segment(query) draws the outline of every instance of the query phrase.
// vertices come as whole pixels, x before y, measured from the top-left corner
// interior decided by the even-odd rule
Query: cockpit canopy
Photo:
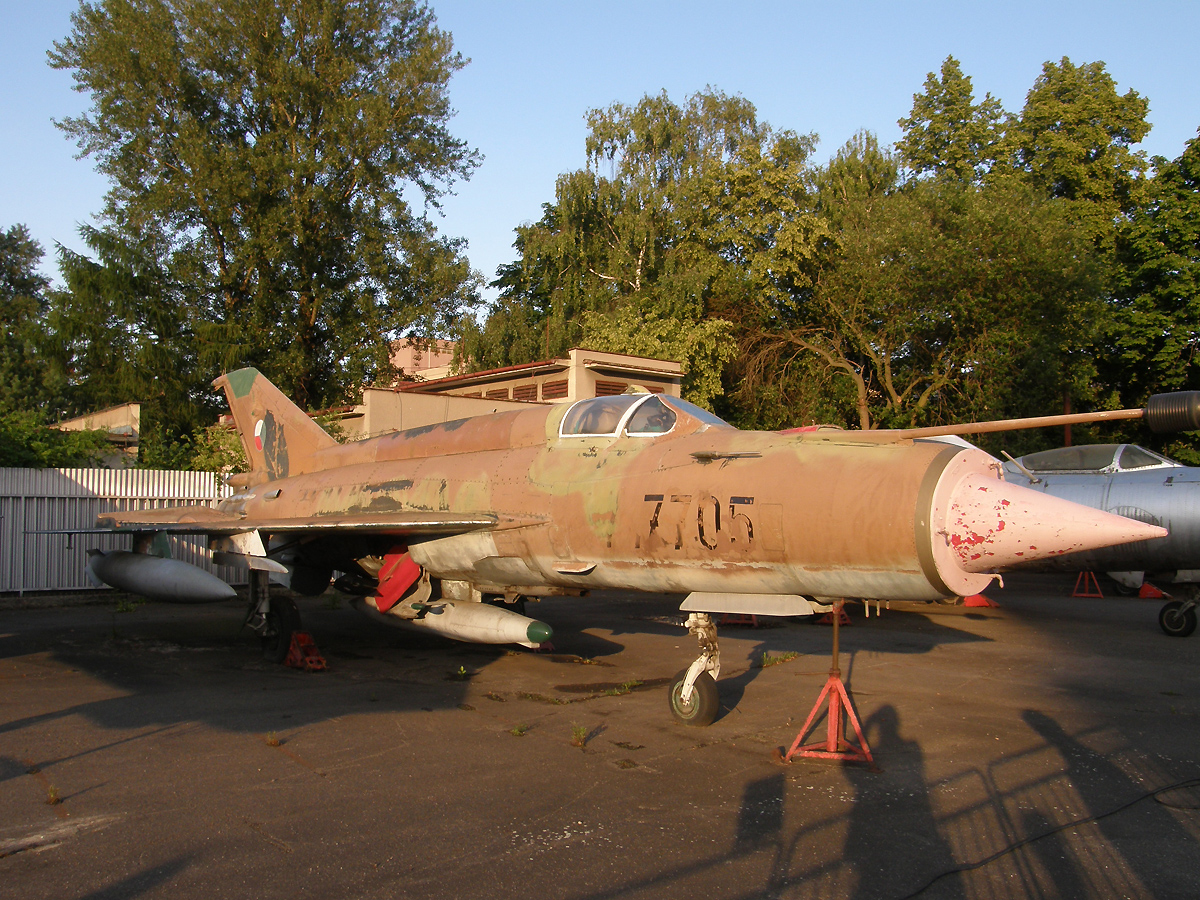
[[[630,436],[654,436],[668,433],[677,427],[681,413],[699,422],[699,430],[712,426],[732,428],[728,423],[713,414],[679,398],[648,394],[625,394],[581,400],[574,404],[564,417],[560,429],[560,437],[582,437],[615,436],[623,432]]]
[[[1030,454],[1020,458],[1020,463],[1028,470],[1034,472],[1111,472],[1182,467],[1178,463],[1136,445],[1126,444],[1096,444],[1061,448]]]

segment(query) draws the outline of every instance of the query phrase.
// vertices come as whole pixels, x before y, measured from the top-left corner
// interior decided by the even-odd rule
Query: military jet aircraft
[[[1005,479],[1054,496],[1166,528],[1171,532],[1163,538],[1075,553],[1042,564],[1050,568],[1107,572],[1119,585],[1136,590],[1148,576],[1157,582],[1184,585],[1185,596],[1165,603],[1159,614],[1160,627],[1170,636],[1189,636],[1197,626],[1196,604],[1200,586],[1200,469],[1188,467],[1134,444],[1098,444],[1067,447],[1031,454],[1004,463]]]
[[[826,429],[789,433],[744,432],[686,401],[645,392],[480,416],[340,445],[254,368],[219,377],[252,467],[228,480],[237,492],[213,509],[196,506],[102,514],[100,527],[135,533],[137,548],[150,547],[157,532],[207,534],[216,560],[251,569],[249,624],[262,636],[266,653],[281,659],[299,622],[294,605],[264,588],[268,572],[287,577],[296,592],[319,594],[340,571],[339,587],[359,595],[359,607],[379,619],[466,640],[541,644],[551,628],[514,610],[524,598],[579,594],[598,587],[686,593],[687,628],[700,640],[701,655],[675,678],[669,694],[672,713],[683,723],[708,724],[716,715],[720,658],[711,612],[805,616],[834,598],[933,599],[979,592],[1004,568],[1051,556],[1165,535],[1160,527],[1089,508],[1003,481],[1000,462],[977,449],[924,440],[956,429],[863,432]],[[135,552],[92,560],[95,576],[134,593],[164,592],[161,564]],[[1199,394],[1184,404],[1151,402],[1150,424],[1200,423]],[[218,587],[198,577],[175,579],[176,600],[210,598]]]

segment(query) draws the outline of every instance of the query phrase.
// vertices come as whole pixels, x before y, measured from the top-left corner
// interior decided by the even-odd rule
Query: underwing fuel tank
[[[94,580],[126,592],[165,602],[192,603],[215,602],[236,597],[236,591],[221,579],[204,570],[183,561],[127,551],[103,551],[95,549],[88,551],[87,571]]]
[[[516,643],[524,646],[535,647],[550,640],[553,632],[549,625],[518,613],[482,602],[442,600],[420,605],[420,610],[407,609],[404,603],[399,604],[386,613],[380,612],[376,606],[374,597],[358,597],[351,602],[354,607],[371,618],[390,625],[434,632],[445,637],[466,642],[490,644]]]

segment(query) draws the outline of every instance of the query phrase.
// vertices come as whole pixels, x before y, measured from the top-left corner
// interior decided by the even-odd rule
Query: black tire
[[[292,591],[303,596],[313,597],[321,595],[329,585],[332,579],[332,570],[328,568],[321,569],[304,566],[295,566],[292,572],[290,580],[290,587]]]
[[[680,723],[696,727],[704,727],[710,725],[715,720],[719,707],[719,695],[716,682],[708,672],[702,672],[695,680],[691,697],[686,704],[681,697],[682,686],[687,675],[688,668],[679,672],[671,682],[669,693],[669,704],[672,715]]]
[[[294,602],[290,598],[280,597],[272,597],[266,619],[266,629],[261,638],[263,658],[269,662],[282,663],[286,658],[290,649],[293,634],[301,628],[300,616]]]
[[[1169,636],[1184,637],[1190,636],[1197,628],[1197,614],[1194,606],[1184,610],[1184,604],[1180,601],[1172,601],[1167,603],[1161,608],[1158,618],[1161,629]]]

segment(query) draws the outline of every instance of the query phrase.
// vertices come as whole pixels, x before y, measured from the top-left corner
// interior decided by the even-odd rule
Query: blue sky
[[[470,262],[490,280],[497,266],[513,259],[512,228],[540,217],[542,203],[552,200],[556,175],[583,166],[586,110],[666,90],[677,102],[708,85],[749,99],[772,125],[820,135],[817,159],[824,160],[859,128],[871,129],[887,144],[900,137],[896,120],[907,113],[925,78],[950,53],[958,58],[980,97],[987,91],[1017,112],[1045,60],[1104,61],[1123,92],[1131,87],[1150,100],[1151,133],[1141,146],[1150,153],[1176,158],[1200,125],[1200,58],[1194,36],[1200,33],[1200,2],[1011,2],[1003,5],[953,2],[829,3],[606,2],[600,3],[440,0],[432,4],[439,21],[471,63],[452,80],[453,132],[482,153],[484,162],[469,181],[459,183],[436,220],[442,233],[467,238]],[[76,228],[100,210],[106,183],[50,121],[81,112],[87,99],[71,90],[71,75],[49,69],[44,57],[52,42],[67,35],[76,1],[0,2],[0,228],[24,222],[51,255],[56,241],[82,251]]]

